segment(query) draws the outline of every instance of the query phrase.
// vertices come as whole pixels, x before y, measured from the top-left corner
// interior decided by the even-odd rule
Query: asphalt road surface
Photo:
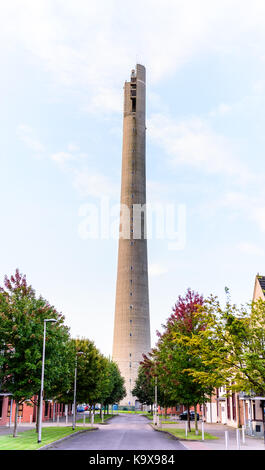
[[[150,421],[142,415],[125,414],[116,416],[108,422],[110,424],[98,425],[99,429],[95,431],[82,433],[76,436],[67,439],[50,447],[49,450],[186,450],[184,446],[178,441],[165,433],[154,431],[150,425]]]

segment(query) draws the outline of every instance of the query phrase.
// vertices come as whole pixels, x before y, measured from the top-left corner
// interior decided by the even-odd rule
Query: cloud
[[[75,158],[73,154],[69,152],[63,152],[63,151],[51,155],[51,159],[53,160],[60,165],[65,164],[65,163],[70,161],[74,159]]]
[[[70,175],[74,189],[78,192],[81,197],[91,197],[100,198],[104,197],[116,199],[118,200],[120,186],[113,183],[113,181],[102,173],[92,168],[88,168],[83,164],[88,154],[80,152],[80,147],[70,142],[66,147],[68,151],[61,151],[50,154],[46,153],[45,156],[55,163],[58,166],[60,170],[65,171]],[[34,152],[44,153],[45,147],[35,138],[33,129],[25,125],[20,125],[17,130],[17,132],[20,138],[28,148],[29,148]]]
[[[261,232],[265,233],[265,203],[263,203],[265,196],[263,188],[258,188],[254,187],[255,194],[251,193],[250,190],[246,193],[242,192],[228,192],[218,201],[216,201],[215,205],[216,209],[222,207],[227,207],[237,215],[243,214],[245,218],[253,223],[254,222]]]
[[[242,252],[248,255],[255,256],[263,256],[265,251],[258,246],[252,243],[246,242],[240,242],[237,246],[238,249]]]
[[[230,55],[234,53],[238,56],[254,55],[262,61],[264,58],[263,46],[265,39],[265,3],[259,0],[252,0],[251,4],[240,0],[204,0],[200,2],[196,0],[135,0],[131,3],[120,0],[113,1],[103,0],[92,2],[65,0],[10,0],[1,6],[0,30],[1,42],[12,51],[16,50],[19,55],[21,51],[27,54],[30,61],[35,63],[50,75],[52,82],[58,84],[60,88],[72,89],[81,95],[82,104],[87,103],[86,107],[96,112],[106,109],[121,112],[115,97],[120,90],[121,83],[128,78],[128,71],[137,61],[142,62],[147,66],[149,84],[157,83],[171,76],[193,58],[202,55],[216,53]],[[106,99],[106,108],[101,106]]]
[[[209,111],[209,116],[212,117],[219,116],[223,116],[227,114],[232,110],[232,106],[228,104],[224,103],[221,103],[216,109],[210,112]]]
[[[17,134],[20,140],[31,150],[37,155],[35,156],[39,156],[44,153],[45,149],[44,145],[38,140],[34,134],[33,130],[30,126],[22,124],[17,127]]]
[[[160,264],[150,264],[148,268],[149,275],[152,277],[156,277],[167,273],[168,271],[168,269],[162,265]]]
[[[249,180],[252,176],[248,168],[242,164],[237,156],[232,142],[223,136],[216,133],[209,125],[206,121],[200,118],[192,118],[180,121],[168,116],[161,114],[154,114],[148,122],[148,133],[151,139],[161,146],[165,152],[169,155],[171,163],[175,166],[181,164],[193,166],[199,170],[208,173],[219,173],[239,177],[245,180]]]
[[[115,185],[111,180],[102,173],[95,170],[86,168],[74,171],[73,185],[74,187],[82,197],[86,197],[90,196],[98,198],[104,197],[113,198],[118,198],[119,194],[119,186]]]

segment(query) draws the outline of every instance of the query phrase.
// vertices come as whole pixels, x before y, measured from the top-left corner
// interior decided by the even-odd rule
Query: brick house
[[[54,402],[52,400],[48,400],[43,402],[43,413],[42,418],[43,422],[50,420],[57,420],[57,416],[61,417],[66,415],[66,413],[71,416],[72,412],[72,404],[65,404]],[[15,405],[10,394],[0,393],[0,426],[7,426],[11,423],[9,422],[14,423],[15,415]],[[18,422],[25,423],[32,423],[36,422],[37,418],[37,406],[30,401],[25,401],[23,404],[19,405],[18,416]],[[10,418],[10,413],[12,415]]]
[[[226,424],[233,427],[240,427],[244,425],[246,428],[246,432],[251,435],[263,436],[264,431],[263,414],[265,411],[265,397],[258,397],[253,393],[250,397],[243,392],[233,393],[228,397],[225,396],[226,392],[224,387],[222,387],[218,389],[217,388],[210,402],[206,404],[206,421],[209,422]],[[265,276],[260,276],[258,273],[255,279],[253,298],[253,302],[259,299],[265,300]]]

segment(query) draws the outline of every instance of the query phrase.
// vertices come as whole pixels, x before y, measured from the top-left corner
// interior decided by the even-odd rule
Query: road
[[[78,435],[65,440],[50,447],[49,450],[186,450],[184,446],[178,441],[165,433],[154,431],[150,425],[150,421],[142,415],[124,414],[114,417],[108,424],[102,425],[96,425],[100,428],[95,431],[82,433]]]

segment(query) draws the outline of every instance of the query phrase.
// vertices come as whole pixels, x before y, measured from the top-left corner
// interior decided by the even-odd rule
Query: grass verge
[[[129,411],[123,410],[118,410],[118,414],[122,413],[129,414],[146,414],[149,412],[145,411],[135,411],[127,410]],[[115,410],[115,414],[117,414],[117,410]]]
[[[12,434],[0,436],[0,450],[35,450],[62,438],[69,436],[81,430],[90,430],[91,428],[78,427],[74,432],[71,426],[67,427],[43,427],[42,432],[42,442],[37,444],[37,439],[38,437],[35,429],[30,430],[19,433],[17,438],[13,438]]]
[[[186,439],[185,429],[180,429],[182,428],[176,429],[170,428],[166,428],[162,427],[164,428],[158,428],[162,431],[165,431],[173,435],[179,439],[184,440],[200,440],[202,439],[202,435],[200,430],[198,431],[198,435],[195,434],[195,430],[191,430],[191,432],[188,432],[188,436]],[[207,440],[214,440],[219,438],[211,434],[205,432],[204,435],[204,439]]]
[[[94,424],[98,424],[102,423],[102,419],[101,419],[99,414],[96,414],[94,417]],[[105,422],[109,419],[117,415],[107,414],[104,417],[104,422]],[[89,415],[85,415],[85,423],[90,423],[90,419]],[[78,418],[77,423],[83,423],[83,417],[79,419]]]
[[[175,420],[171,420],[168,418],[169,419],[164,419],[162,420],[162,424],[175,424],[179,423]],[[152,415],[148,414],[150,415],[145,415],[149,420],[153,420],[153,415]],[[161,415],[160,417],[160,423],[161,421]]]

